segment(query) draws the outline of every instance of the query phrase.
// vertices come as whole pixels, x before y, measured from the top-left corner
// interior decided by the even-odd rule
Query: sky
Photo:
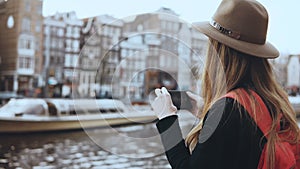
[[[84,18],[106,14],[113,16],[120,19],[139,14],[154,12],[161,7],[166,7],[171,9],[177,13],[181,19],[189,23],[204,21],[210,20],[219,4],[222,0],[153,0],[149,1],[141,0],[44,0],[43,13],[44,16],[52,15],[58,12],[64,12],[75,11],[79,18]],[[300,9],[300,0],[272,0],[257,0],[265,6],[269,13],[269,26],[267,40],[273,44],[282,54],[300,54],[300,43],[298,42],[300,39],[300,15],[298,12]]]

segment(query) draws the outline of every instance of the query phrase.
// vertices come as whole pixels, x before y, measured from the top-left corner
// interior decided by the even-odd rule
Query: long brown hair
[[[282,119],[285,123],[286,128],[281,132],[290,132],[294,133],[296,137],[288,141],[292,143],[298,142],[299,134],[299,128],[297,124],[294,111],[289,101],[286,93],[276,81],[272,68],[267,59],[256,57],[239,52],[222,44],[213,39],[209,39],[209,45],[207,53],[206,61],[202,79],[202,96],[204,100],[204,105],[199,117],[202,120],[205,116],[213,104],[221,97],[228,92],[240,86],[246,86],[250,88],[260,95],[264,99],[272,117],[273,122],[269,133],[269,137],[266,145],[268,156],[267,158],[268,168],[273,169],[275,164],[275,142],[279,139],[278,134],[279,134],[276,130],[279,114],[282,113]],[[200,121],[190,132],[187,136],[186,143],[192,153],[198,141],[198,137],[204,121]],[[252,105],[256,101],[252,98]]]

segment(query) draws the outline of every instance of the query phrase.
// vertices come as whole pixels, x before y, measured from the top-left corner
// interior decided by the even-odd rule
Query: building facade
[[[119,86],[116,86],[116,90],[114,91],[113,96],[120,98],[124,98],[129,99],[133,102],[138,102],[142,100],[144,95],[144,87],[145,71],[147,59],[148,52],[147,47],[143,42],[143,37],[138,35],[136,36],[127,37],[127,38],[120,42],[121,57],[121,61],[117,69],[116,73],[119,78],[113,81],[119,81]]]
[[[273,67],[273,70],[275,74],[276,78],[276,79],[279,83],[279,84],[285,88],[287,88],[287,80],[288,72],[287,67],[289,60],[289,56],[287,55],[281,54],[278,58],[270,60],[269,61]]]
[[[61,17],[61,15],[57,13],[56,15],[46,17],[44,20],[44,74],[44,78],[45,84],[44,93],[45,97],[61,96],[61,86],[64,82],[64,76],[63,69],[64,71],[65,53],[65,36],[66,24]]]
[[[62,14],[63,19],[66,24],[66,31],[65,29],[66,34],[65,45],[66,45],[65,52],[64,73],[65,85],[71,85],[73,82],[75,86],[78,82],[74,80],[79,76],[78,72],[79,66],[79,56],[81,48],[80,47],[81,32],[83,24],[83,21],[78,18],[77,17],[75,12],[68,12],[70,13],[66,13]]]
[[[78,90],[81,96],[95,96],[100,90],[100,85],[97,80],[96,75],[97,77],[97,71],[99,67],[99,61],[101,57],[101,37],[98,31],[98,26],[97,22],[95,18],[86,18],[88,19],[83,19],[84,24],[83,26],[81,38],[81,46],[82,52],[81,50],[80,56],[79,63],[80,61],[79,69],[80,67],[79,74],[79,80]]]
[[[7,0],[5,1],[1,1],[0,6],[0,55],[1,59],[0,72],[1,85],[0,89],[3,91],[13,91],[28,96],[32,96],[35,94],[33,90],[42,86],[42,53],[42,44],[43,32],[42,26],[43,22],[42,9],[42,0]]]
[[[101,61],[99,65],[99,75],[100,91],[99,93],[100,97],[109,95],[109,98],[112,94],[112,91],[114,91],[117,84],[112,80],[118,78],[118,74],[115,74],[117,68],[121,60],[120,53],[120,45],[119,43],[122,37],[123,27],[124,24],[122,20],[120,20],[108,15],[102,15],[97,17],[97,20],[99,27],[98,31],[100,31],[101,41]]]
[[[137,101],[145,99],[149,93],[158,87],[165,86],[169,89],[192,90],[196,87],[194,66],[199,70],[204,61],[204,51],[207,39],[195,29],[195,27],[181,20],[175,12],[168,8],[162,8],[153,13],[137,15],[129,20],[120,20],[108,15],[103,15],[79,20],[74,12],[58,13],[52,16],[45,17],[43,22],[41,0],[7,0],[0,3],[0,13],[5,17],[0,17],[1,23],[5,23],[0,26],[0,65],[0,76],[1,84],[0,89],[21,92],[43,86],[45,97],[66,97],[71,95],[73,89],[77,90],[81,97],[105,97],[128,98]]]
[[[77,18],[75,12],[69,12],[67,13],[56,13],[55,15],[46,17],[44,21],[44,73],[45,89],[44,91],[45,97],[67,97],[71,95],[72,84],[76,85],[77,81],[73,80],[78,77],[77,65],[79,60],[80,46],[80,34],[83,22]]]
[[[289,88],[291,90],[297,90],[297,92],[299,92],[300,82],[300,63],[299,58],[300,60],[300,55],[290,55],[289,58],[287,65],[287,73],[288,71],[287,78],[287,88]]]
[[[102,15],[91,18],[83,19],[84,23],[84,28],[82,32],[82,38],[81,42],[82,52],[80,58],[80,68],[81,66],[79,81],[79,88],[81,95],[85,96],[94,97],[92,96],[101,97],[112,97],[112,93],[113,83],[112,79],[117,78],[115,72],[117,67],[120,62],[120,51],[119,42],[121,38],[123,25],[123,21],[117,19],[111,16],[107,15]]]
[[[192,67],[204,65],[202,64],[205,51],[205,46],[207,43],[207,39],[203,34],[197,33],[196,28],[181,20],[175,12],[168,8],[162,8],[154,13],[152,13],[137,15],[135,18],[125,22],[124,29],[124,37],[139,36],[142,38],[141,45],[147,46],[147,54],[144,75],[145,73],[144,84],[144,93],[143,97],[158,87],[165,86],[169,89],[178,89],[183,90],[194,89],[197,80],[195,78],[192,71]]]

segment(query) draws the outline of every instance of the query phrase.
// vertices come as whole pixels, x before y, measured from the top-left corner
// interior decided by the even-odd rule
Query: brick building
[[[1,63],[0,64],[0,91],[13,91],[27,96],[31,96],[34,89],[42,86],[42,46],[43,31],[42,26],[43,21],[42,10],[42,0],[2,0],[0,3],[0,54]]]

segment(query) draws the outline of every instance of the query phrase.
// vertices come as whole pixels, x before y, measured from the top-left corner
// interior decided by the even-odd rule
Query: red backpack
[[[237,89],[228,93],[224,97],[232,98],[238,101],[247,111],[252,118],[253,118],[257,125],[263,133],[268,140],[268,131],[271,129],[272,119],[268,110],[266,106],[263,101],[258,94],[251,90],[252,97],[253,95],[258,104],[255,105],[256,114],[255,116],[253,110],[251,107],[250,96],[246,90],[242,89]],[[288,142],[283,141],[279,141],[275,143],[275,169],[300,169],[300,153],[299,144],[291,144]],[[262,151],[258,167],[258,169],[267,169],[267,161],[266,144]],[[287,138],[288,133],[279,134],[279,138]],[[278,123],[278,131],[280,128],[280,123]]]

